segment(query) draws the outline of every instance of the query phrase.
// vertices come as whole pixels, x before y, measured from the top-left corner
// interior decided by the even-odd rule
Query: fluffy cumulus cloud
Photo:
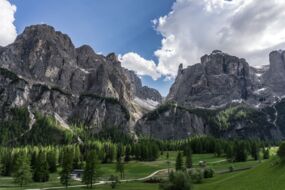
[[[165,76],[175,77],[179,64],[190,65],[200,62],[200,57],[205,54],[212,52],[212,50],[218,49],[237,56],[246,58],[251,65],[257,65],[268,64],[268,55],[270,51],[277,49],[285,49],[285,0],[189,0],[177,0],[174,4],[170,13],[153,21],[156,29],[163,37],[161,48],[154,53],[158,58],[158,63],[153,68],[157,77],[157,72]]]
[[[15,25],[13,24],[14,20],[15,20],[14,15],[16,11],[16,6],[11,4],[8,0],[0,0],[0,44],[1,46],[5,46],[13,42],[17,36],[16,29]]]
[[[151,60],[146,60],[139,55],[133,52],[129,52],[129,53],[122,55],[124,56],[119,56],[119,60],[122,62],[122,66],[131,70],[135,71],[139,76],[147,75],[151,76],[154,80],[156,80],[161,76],[159,72],[157,70],[156,64]]]

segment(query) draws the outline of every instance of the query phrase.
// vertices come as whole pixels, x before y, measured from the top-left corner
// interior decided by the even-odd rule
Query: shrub
[[[153,177],[151,178],[150,178],[144,181],[144,183],[161,183],[162,181],[162,179],[161,178]]]
[[[269,148],[265,149],[264,147],[263,152],[263,159],[269,159],[270,157],[270,153]]]
[[[285,162],[285,142],[282,142],[280,146],[279,147],[277,154],[282,162]]]
[[[204,178],[212,178],[214,175],[214,170],[211,168],[206,168],[204,171]]]
[[[119,183],[118,177],[113,175],[111,175],[109,179],[110,182],[111,180],[111,183],[110,184],[112,189],[115,189],[116,188],[118,183]]]
[[[234,170],[234,168],[232,164],[230,167],[229,165],[229,172],[233,172]]]
[[[177,171],[179,172],[171,172],[169,176],[169,181],[167,181],[163,183],[160,184],[159,188],[162,190],[192,190],[192,186],[191,179],[187,172]]]
[[[197,184],[201,183],[204,177],[204,174],[202,170],[200,169],[191,169],[190,171],[190,175],[193,182],[193,183]]]

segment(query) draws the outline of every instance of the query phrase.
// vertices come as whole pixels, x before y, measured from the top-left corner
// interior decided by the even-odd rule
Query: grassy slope
[[[212,189],[219,190],[256,190],[254,189],[263,190],[285,190],[285,166],[276,165],[274,160],[269,160],[271,161],[266,161],[262,164],[253,169],[242,172],[219,175],[211,179],[206,181],[200,185],[196,185],[196,190],[208,190]]]
[[[126,183],[118,184],[118,185],[115,190],[157,190],[159,189],[159,185],[157,184],[151,184],[135,182],[131,182],[133,183]],[[113,189],[109,186],[111,185],[100,185],[102,186],[97,186],[93,189],[100,190],[109,190]],[[86,190],[86,188],[71,188],[71,190]]]
[[[168,167],[166,159],[166,153],[163,154],[165,155],[161,155],[158,160],[151,162],[146,162],[132,161],[126,164],[125,167],[125,177],[128,178],[137,178],[144,177],[148,175],[149,175],[157,170],[169,168]],[[220,158],[216,157],[212,154],[194,154],[193,156],[193,160],[194,164],[198,164],[199,161],[215,162],[216,161],[222,160],[225,158]],[[105,164],[101,165],[101,169],[103,172],[103,176],[106,180],[111,174],[116,174],[115,168],[116,168],[115,164],[113,163],[111,164]],[[169,152],[169,155],[170,167],[173,168],[175,167],[175,161],[177,152]]]
[[[130,179],[144,177],[154,172],[154,171],[167,168],[166,153],[162,154],[157,161],[149,162],[143,162],[131,161],[125,165],[125,177]],[[52,174],[49,182],[45,183],[31,183],[24,187],[24,189],[35,188],[51,187],[55,187],[62,186],[59,181],[58,174]],[[158,184],[130,183],[126,184],[121,184],[119,189],[121,188],[126,190],[130,189],[135,190],[139,190],[144,188],[147,190],[152,189],[157,190]],[[17,185],[13,183],[13,179],[10,177],[0,177],[0,190],[14,190],[21,189]],[[201,159],[208,162],[213,162],[218,161],[224,158],[218,158],[211,154],[193,154],[193,160],[196,165]],[[102,164],[101,167],[103,174],[102,179],[108,179],[112,173],[113,174],[118,175],[115,170],[116,166],[114,162],[113,164]],[[169,152],[170,167],[174,167],[177,152]],[[99,189],[109,189],[109,185],[107,186],[99,186],[95,188]],[[72,185],[82,184],[79,182],[73,181]],[[74,189],[87,189],[85,188],[71,188]],[[137,186],[139,188],[133,188]]]

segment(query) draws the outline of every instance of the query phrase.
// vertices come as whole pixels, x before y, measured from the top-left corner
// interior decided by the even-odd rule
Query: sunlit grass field
[[[213,154],[193,154],[193,162],[196,168],[200,160],[201,161],[206,161],[208,166],[214,169],[216,173],[214,177],[210,179],[205,179],[202,184],[194,185],[195,190],[256,190],[254,189],[263,190],[283,190],[285,186],[285,168],[275,164],[277,159],[273,159],[265,161],[258,161],[250,160],[246,162],[232,163],[227,162],[224,157],[217,157]],[[135,179],[145,177],[158,170],[164,169],[168,169],[168,163],[166,157],[166,152],[160,155],[158,160],[151,162],[147,162],[131,161],[125,164],[125,179]],[[38,189],[49,187],[62,187],[59,181],[58,173],[50,175],[50,181],[45,183],[31,183],[21,189],[14,183],[12,177],[0,177],[0,190]],[[141,182],[129,182],[127,183],[120,183],[116,189],[121,190],[158,190],[159,184],[152,184]],[[113,163],[111,164],[102,164],[100,168],[103,174],[100,180],[104,180],[108,179],[110,175],[118,175],[115,170],[116,165]],[[169,152],[169,167],[174,168],[177,152]],[[111,189],[110,185],[100,185],[95,187],[95,189],[102,190],[107,190]],[[84,187],[70,187],[70,189],[79,190],[87,189]],[[81,182],[76,181],[72,181],[70,185],[82,185]],[[235,171],[230,173],[228,172],[231,165]],[[241,171],[237,171],[244,168],[250,168],[252,169]],[[272,154],[275,154],[275,149],[272,149]],[[163,175],[166,177],[166,173]]]

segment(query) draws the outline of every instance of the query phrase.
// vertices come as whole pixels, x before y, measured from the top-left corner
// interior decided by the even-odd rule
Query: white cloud
[[[174,4],[171,12],[166,16],[161,17],[155,21],[157,31],[163,35],[162,45],[161,49],[157,50],[154,54],[159,58],[158,71],[165,75],[169,75],[175,77],[179,63],[181,62],[185,65],[191,65],[197,63],[202,55],[212,52],[212,50],[218,49],[237,56],[246,58],[251,65],[259,65],[268,63],[268,55],[270,51],[280,48],[285,48],[285,0],[234,0],[230,1],[220,0],[177,0]]]
[[[11,4],[8,0],[0,0],[0,44],[1,46],[5,46],[13,42],[15,39],[17,35],[16,28],[14,24],[13,25],[14,19],[15,21],[14,15],[16,11],[16,6]]]
[[[156,80],[161,76],[159,72],[158,72],[156,68],[156,64],[151,60],[146,60],[139,55],[133,52],[129,52],[129,53],[122,55],[124,56],[119,56],[119,60],[122,62],[122,66],[136,72],[136,74],[141,75],[139,76],[147,75],[151,76],[154,80]]]
[[[246,58],[250,65],[257,65],[268,64],[268,55],[272,50],[279,49],[285,49],[285,0],[202,0],[176,0],[170,13],[152,21],[156,29],[163,37],[161,44],[161,48],[154,52],[158,59],[157,67],[151,67],[157,77],[157,72],[170,77],[175,77],[179,64],[190,65],[200,62],[200,57],[216,49],[221,50],[230,54]],[[150,69],[146,74],[151,74]]]

